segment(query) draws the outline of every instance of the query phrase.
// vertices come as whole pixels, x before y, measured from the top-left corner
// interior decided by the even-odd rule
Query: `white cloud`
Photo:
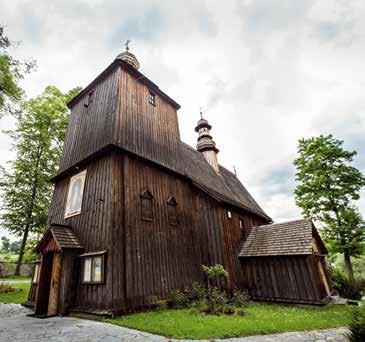
[[[363,1],[296,1],[286,0],[206,1],[200,0],[179,2],[169,1],[79,1],[34,1],[18,0],[0,3],[0,11],[9,36],[23,42],[15,52],[19,57],[34,57],[40,67],[22,83],[30,97],[40,92],[50,83],[66,90],[78,85],[85,86],[105,68],[121,50],[125,39],[132,39],[131,51],[137,55],[141,65],[141,70],[181,105],[179,116],[182,139],[194,146],[196,142],[195,126],[200,106],[204,108],[205,114],[213,126],[213,134],[220,152],[219,161],[230,169],[235,165],[243,182],[266,211],[276,220],[296,218],[300,215],[292,194],[294,183],[292,162],[295,157],[298,138],[323,133],[332,133],[345,140],[347,147],[358,151],[357,165],[365,173],[364,158],[365,146],[364,135],[365,99],[364,95],[365,71],[363,64],[365,57],[365,5]],[[8,139],[1,136],[1,152],[8,158]],[[2,128],[8,126],[8,119],[1,119]],[[364,198],[360,208],[365,216]]]

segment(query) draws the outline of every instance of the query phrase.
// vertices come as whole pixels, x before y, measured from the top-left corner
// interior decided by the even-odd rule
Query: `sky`
[[[178,113],[182,140],[195,147],[197,137],[194,128],[199,117],[200,107],[213,127],[212,134],[219,150],[219,163],[232,170],[235,165],[238,176],[264,210],[277,222],[299,218],[301,213],[294,200],[295,170],[292,163],[296,156],[298,139],[329,133],[344,141],[345,148],[358,151],[354,165],[365,173],[365,1],[343,0],[302,1],[282,0],[229,1],[204,0],[167,1],[141,0],[125,1],[79,0],[25,1],[13,0],[0,2],[1,24],[5,25],[7,35],[20,44],[11,52],[20,59],[34,58],[37,62],[37,70],[21,81],[28,98],[41,93],[47,85],[54,85],[65,91],[78,86],[86,87],[124,48],[124,41],[131,39],[130,50],[139,60],[142,72],[182,106]],[[0,165],[15,156],[10,149],[11,141],[4,133],[0,133]],[[0,129],[9,129],[14,125],[9,117],[0,120]],[[365,191],[357,205],[365,217]],[[0,227],[0,235],[6,234]]]

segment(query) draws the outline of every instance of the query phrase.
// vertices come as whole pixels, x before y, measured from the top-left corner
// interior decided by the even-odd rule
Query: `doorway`
[[[58,302],[60,282],[61,270],[61,259],[62,261],[61,253],[49,252],[44,254],[43,253],[37,292],[35,310],[35,314],[41,317],[47,317],[57,315],[58,311]]]

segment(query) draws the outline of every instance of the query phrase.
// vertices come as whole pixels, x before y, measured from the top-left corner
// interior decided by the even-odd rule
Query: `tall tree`
[[[21,98],[23,92],[19,85],[20,80],[35,67],[35,61],[20,61],[10,55],[9,51],[15,44],[5,35],[3,26],[0,26],[0,117],[4,115],[4,113],[14,113],[14,103],[17,103]]]
[[[68,118],[67,102],[79,92],[79,88],[74,89],[67,93],[63,93],[55,87],[47,87],[41,95],[23,103],[20,111],[16,114],[17,124],[16,129],[8,132],[13,139],[16,152],[16,159],[10,163],[10,170],[2,169],[2,177],[0,183],[3,201],[1,209],[0,224],[10,232],[22,238],[15,275],[19,275],[20,266],[22,262],[27,240],[30,233],[36,233],[44,230],[46,223],[48,209],[51,197],[52,187],[49,180],[56,173],[66,129]]]
[[[2,238],[1,236],[2,246],[3,247],[1,247],[4,252],[9,252],[10,250],[10,242],[9,238],[8,238],[4,236]]]
[[[348,151],[343,148],[343,141],[335,139],[332,135],[322,136],[299,140],[298,155],[293,164],[297,167],[296,178],[297,184],[295,189],[296,203],[302,210],[305,217],[312,217],[324,223],[324,233],[330,245],[337,251],[343,253],[345,264],[350,281],[354,280],[351,260],[351,256],[356,256],[362,251],[364,240],[364,226],[360,215],[354,206],[354,201],[358,200],[361,188],[365,186],[365,178],[358,169],[350,165],[356,153],[355,151]]]

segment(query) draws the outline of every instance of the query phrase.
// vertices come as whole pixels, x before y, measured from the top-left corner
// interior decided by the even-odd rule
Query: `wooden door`
[[[51,280],[50,291],[47,316],[52,316],[57,315],[58,311],[58,303],[60,284],[61,270],[62,262],[61,264],[62,258],[60,253],[55,253],[54,256],[53,260],[52,275]]]
[[[38,282],[36,298],[35,313],[42,315],[46,315],[48,310],[48,306],[50,290],[50,286],[52,274],[53,260],[53,253],[47,253],[42,255],[42,259],[41,264],[39,281]]]

